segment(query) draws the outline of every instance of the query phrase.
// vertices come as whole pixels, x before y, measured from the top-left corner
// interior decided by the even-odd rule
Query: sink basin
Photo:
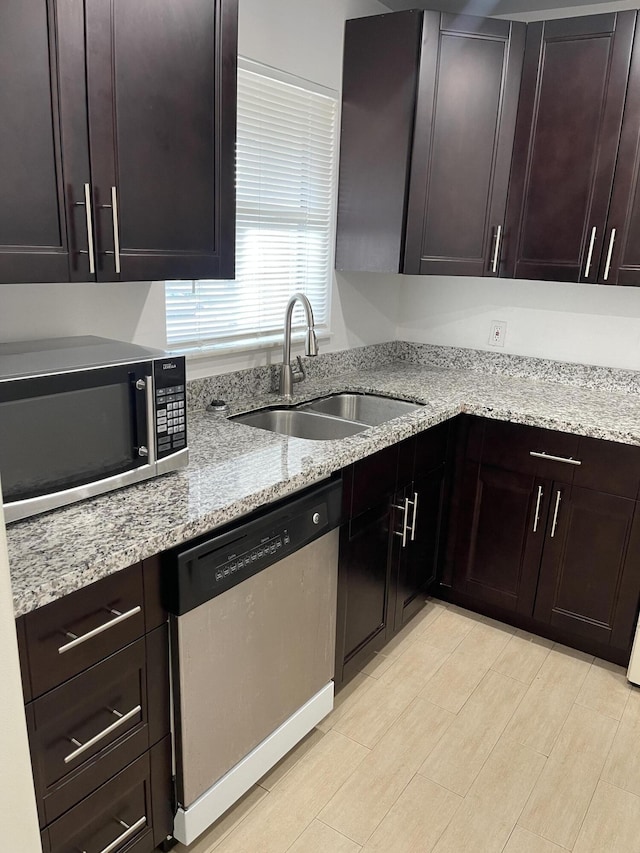
[[[288,409],[272,409],[253,412],[237,416],[230,420],[285,435],[304,439],[317,440],[331,440],[345,438],[366,430],[367,426],[361,423],[355,423],[334,417],[326,417],[320,414],[312,412]]]
[[[420,405],[400,400],[374,395],[346,393],[339,393],[326,398],[305,404],[297,410],[301,412],[314,412],[326,414],[371,426],[375,426],[420,408]]]

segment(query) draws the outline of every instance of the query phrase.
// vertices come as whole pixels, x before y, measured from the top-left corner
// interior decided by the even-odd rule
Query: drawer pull
[[[118,718],[110,725],[84,743],[80,743],[76,738],[70,738],[71,743],[79,747],[64,758],[64,763],[68,764],[98,743],[98,742],[112,733],[142,711],[141,706],[138,705],[125,714],[121,714],[117,711],[112,709],[112,713]]]
[[[103,849],[100,853],[110,853],[132,836],[148,822],[145,814],[141,818],[132,825],[129,825],[125,822],[119,819],[116,819],[121,826],[125,827],[125,831],[112,842]],[[87,851],[83,849],[82,853],[87,853]]]
[[[94,629],[79,637],[68,631],[64,632],[66,636],[71,638],[71,641],[58,648],[58,653],[62,654],[72,649],[124,621],[141,612],[141,607],[139,605],[123,613],[111,608],[107,611],[116,616],[104,624]]]
[[[572,458],[562,457],[552,455],[542,452],[530,451],[530,456],[540,458],[549,461],[559,462],[573,465],[578,466],[582,464],[580,460],[576,460]]]

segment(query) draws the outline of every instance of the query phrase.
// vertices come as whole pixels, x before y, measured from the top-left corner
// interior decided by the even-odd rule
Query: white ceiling
[[[413,9],[434,9],[439,11],[480,15],[499,15],[520,14],[555,9],[559,6],[565,8],[598,4],[602,8],[603,4],[601,0],[563,0],[559,3],[552,0],[383,0],[384,5],[395,11]],[[619,5],[612,2],[612,6]],[[600,7],[599,12],[603,11]]]

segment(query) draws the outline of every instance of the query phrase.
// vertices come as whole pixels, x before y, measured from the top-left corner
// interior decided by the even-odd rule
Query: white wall
[[[532,12],[513,12],[502,15],[498,15],[494,17],[525,21],[525,22],[574,16],[579,15],[591,15],[607,13],[616,11],[633,10],[638,8],[637,0],[614,0],[610,2],[593,3],[586,5],[569,6],[555,5],[549,0],[549,8]],[[520,0],[520,5],[526,8],[527,0]]]
[[[436,344],[489,350],[607,366],[640,369],[640,289],[565,283],[435,276],[403,277],[398,317],[397,338]],[[490,346],[488,342],[492,321],[507,321],[507,332],[503,349]]]
[[[165,347],[164,288],[162,283],[137,282],[124,284],[38,285],[0,285],[0,341],[75,334],[97,334],[159,347]],[[338,91],[341,87],[343,31],[345,18],[389,11],[376,0],[239,0],[239,53],[248,58],[276,67]],[[390,291],[365,283],[360,276],[341,276],[333,281],[332,295],[331,340],[322,342],[321,348],[325,351],[388,340],[394,338],[399,282]],[[273,347],[262,351],[195,359],[188,366],[191,377],[266,363],[280,358],[279,350]]]
[[[103,284],[90,283],[72,284],[38,284],[0,285],[0,341],[82,334],[96,334],[163,348],[165,340],[164,285],[159,283],[134,282]]]
[[[256,61],[271,65],[336,90],[341,89],[343,31],[345,19],[390,11],[376,0],[239,0],[239,53]]]

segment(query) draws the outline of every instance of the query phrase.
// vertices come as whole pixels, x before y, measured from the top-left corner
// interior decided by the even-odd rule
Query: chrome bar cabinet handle
[[[561,457],[545,453],[545,452],[530,451],[530,456],[543,459],[550,461],[559,462],[576,466],[580,466],[582,464],[580,460],[576,460],[570,457]]]
[[[610,236],[610,240],[608,250],[603,279],[607,281],[609,275],[612,257],[616,234],[616,229],[612,228]]]
[[[121,826],[125,827],[125,831],[119,835],[116,839],[100,851],[100,853],[111,853],[142,828],[147,822],[146,814],[144,815],[131,826],[121,819],[116,819]],[[86,853],[84,849],[82,853]]]
[[[119,228],[119,222],[117,200],[117,190],[115,186],[111,186],[111,190],[113,230],[114,244],[114,253],[115,273],[120,275],[120,251]]]
[[[88,247],[89,267],[90,274],[95,274],[95,266],[94,243],[93,231],[90,184],[86,183],[84,185],[86,222]]]
[[[407,501],[413,507],[412,516],[412,521],[410,529],[411,535],[411,541],[415,540],[416,527],[417,517],[418,497],[418,493],[414,491],[414,496],[413,501]]]
[[[594,247],[597,228],[595,225],[592,229],[588,253],[585,267],[584,276],[586,278],[588,278],[590,271],[592,260]]]
[[[82,744],[76,738],[68,738],[72,743],[78,747],[64,758],[64,763],[68,764],[84,753],[123,725],[135,716],[142,711],[141,705],[138,705],[123,715],[111,708],[111,712],[118,718],[115,721],[100,732]]]
[[[533,528],[533,533],[536,533],[537,531],[539,521],[541,501],[543,496],[543,487],[540,485],[538,485],[537,490],[538,488],[535,514]]]
[[[399,510],[403,511],[403,518],[402,531],[394,531],[394,535],[402,537],[402,548],[406,548],[408,525],[409,499],[405,498],[403,505],[392,504],[393,508]]]
[[[85,206],[87,238],[87,250],[79,250],[78,254],[87,254],[89,261],[89,271],[91,275],[95,274],[95,260],[94,241],[92,215],[91,194],[91,188],[89,183],[84,183],[84,201],[75,201],[74,206]]]
[[[496,230],[494,252],[492,262],[492,272],[496,273],[498,268],[499,254],[500,245],[502,229],[502,225],[498,225]]]
[[[139,605],[123,613],[111,608],[107,610],[116,617],[79,637],[66,630],[65,635],[71,638],[71,641],[63,645],[58,648],[58,653],[62,654],[76,647],[98,635],[112,628],[139,613],[143,609]]]
[[[557,490],[555,506],[554,513],[550,538],[554,538],[557,526],[559,509],[560,504],[562,495],[561,491]]]

